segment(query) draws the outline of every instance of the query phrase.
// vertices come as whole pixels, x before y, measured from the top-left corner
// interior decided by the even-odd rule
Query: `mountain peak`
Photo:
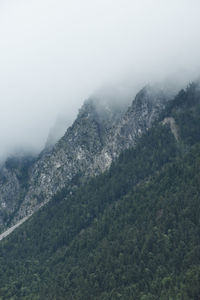
[[[15,214],[13,223],[40,208],[43,204],[47,202],[59,191],[68,186],[73,185],[73,178],[77,176],[85,177],[97,175],[109,168],[113,160],[117,158],[123,150],[135,146],[137,139],[147,130],[151,127],[153,123],[165,106],[168,99],[162,91],[147,85],[137,94],[129,109],[125,103],[115,102],[113,99],[107,102],[106,99],[99,97],[92,97],[85,101],[80,110],[75,121],[66,131],[63,137],[51,149],[42,152],[36,161],[29,169],[29,178],[26,190],[20,204],[20,208]],[[20,192],[20,181],[16,181],[15,184]],[[11,191],[7,189],[8,194]]]

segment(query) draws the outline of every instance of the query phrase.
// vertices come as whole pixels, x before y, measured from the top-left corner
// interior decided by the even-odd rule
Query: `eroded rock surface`
[[[8,183],[0,186],[1,193],[6,201],[1,200],[1,205],[7,205],[14,202],[15,195],[21,195],[19,209],[16,211],[10,207],[9,213],[14,212],[13,224],[20,219],[29,215],[51,199],[56,193],[69,184],[76,175],[86,176],[94,176],[107,169],[115,158],[125,149],[135,145],[138,137],[152,126],[153,123],[166,105],[168,99],[161,90],[156,89],[146,86],[137,94],[130,107],[125,110],[124,107],[114,107],[91,99],[85,102],[72,126],[68,128],[64,135],[53,148],[47,151],[43,151],[33,165],[29,169],[25,192],[15,174],[10,175]],[[11,194],[8,200],[8,195]]]

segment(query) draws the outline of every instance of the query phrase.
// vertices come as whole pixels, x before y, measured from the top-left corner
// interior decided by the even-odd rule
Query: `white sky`
[[[43,147],[49,130],[59,113],[64,113],[71,123],[84,99],[104,84],[119,85],[125,89],[129,89],[150,82],[159,81],[172,74],[176,73],[189,80],[194,76],[199,75],[200,57],[200,0],[70,0],[0,0],[0,146],[0,158],[9,154],[17,148],[39,150]]]

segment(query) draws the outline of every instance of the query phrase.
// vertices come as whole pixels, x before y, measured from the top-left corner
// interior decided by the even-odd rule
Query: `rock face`
[[[24,198],[26,192],[28,181],[28,171],[31,166],[34,162],[34,159],[31,157],[25,157],[21,158],[12,158],[8,159],[5,163],[0,169],[0,231],[4,230],[9,224],[13,217],[17,212],[20,206],[20,205]]]
[[[4,166],[1,170],[0,177],[0,188],[1,192],[0,201],[0,226],[3,226],[6,219],[7,219],[7,215],[11,215],[15,211],[16,207],[16,203],[19,201],[20,193],[20,186],[19,181],[15,173],[11,171]]]
[[[35,162],[29,169],[26,191],[20,200],[20,205],[19,210],[15,212],[14,222],[30,214],[52,198],[51,197],[68,184],[76,175],[87,176],[94,176],[107,169],[115,158],[119,156],[120,152],[125,149],[135,145],[137,138],[149,128],[166,105],[168,99],[162,91],[146,86],[136,96],[130,107],[125,111],[124,107],[118,107],[102,103],[95,100],[89,100],[85,102],[72,126],[68,128],[65,134],[50,151],[43,151]],[[14,174],[9,179],[10,185],[1,184],[0,188],[1,192],[6,190],[5,194],[10,194],[10,203],[14,201],[14,195],[21,193],[22,189],[21,184]]]

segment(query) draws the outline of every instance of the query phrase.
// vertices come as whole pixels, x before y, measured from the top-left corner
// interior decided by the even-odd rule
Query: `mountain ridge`
[[[13,225],[19,220],[27,215],[31,214],[47,202],[60,190],[66,186],[66,184],[70,185],[71,180],[76,176],[94,176],[106,170],[124,149],[134,146],[138,137],[147,130],[149,129],[159,114],[164,108],[169,100],[165,95],[163,91],[149,86],[146,86],[137,94],[130,107],[125,112],[125,108],[121,106],[117,107],[106,105],[92,99],[85,101],[74,123],[69,127],[64,135],[56,144],[52,149],[48,149],[42,152],[32,165],[28,169],[28,178],[25,191],[20,188],[21,182],[17,181],[12,185],[18,187],[19,201],[20,203],[18,211],[12,211],[12,215],[9,220],[9,210],[8,215],[9,224]],[[3,182],[0,191],[4,187]],[[2,210],[7,211],[4,207]]]

